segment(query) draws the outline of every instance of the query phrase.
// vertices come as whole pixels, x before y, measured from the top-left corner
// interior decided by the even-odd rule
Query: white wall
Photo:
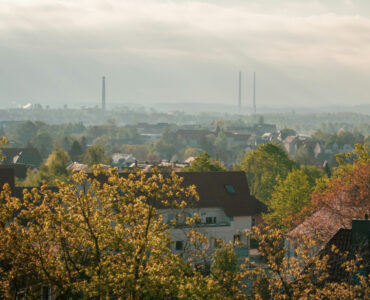
[[[220,239],[227,243],[234,243],[234,235],[240,234],[240,241],[245,247],[249,247],[249,241],[244,232],[245,229],[251,229],[252,225],[252,216],[243,216],[231,218],[227,216],[222,208],[213,207],[211,208],[185,209],[182,213],[181,211],[172,209],[162,210],[159,212],[163,214],[165,222],[169,222],[171,218],[175,217],[176,213],[180,213],[183,215],[192,216],[195,212],[201,219],[201,224],[195,228],[209,238],[209,245],[204,250],[211,252],[213,252],[215,248],[215,238]],[[175,241],[183,241],[184,245],[188,245],[188,243],[186,235],[189,230],[189,227],[183,226],[178,226],[170,230],[170,237],[174,242],[173,247],[174,253],[180,253],[184,251],[175,251]],[[206,224],[206,217],[216,217],[216,224]]]

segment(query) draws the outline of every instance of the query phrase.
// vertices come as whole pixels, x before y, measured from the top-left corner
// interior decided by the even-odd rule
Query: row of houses
[[[247,133],[227,131],[223,131],[222,133],[226,139],[227,143],[232,146],[241,146],[245,148],[253,149],[259,145],[272,141],[278,137],[278,132],[266,132],[262,134],[251,133]],[[201,148],[205,138],[208,136],[217,136],[218,132],[217,131],[201,130],[189,130],[181,129],[176,131],[175,135],[180,138],[186,141],[189,146],[196,148]]]
[[[336,143],[334,143],[326,148],[321,142],[315,140],[308,136],[293,135],[295,136],[289,136],[282,140],[278,138],[281,141],[284,148],[288,154],[292,156],[296,154],[299,149],[303,147],[307,149],[313,153],[315,158],[320,158],[326,155],[332,155],[338,153],[343,153],[352,152],[354,149],[353,145],[347,144],[340,146]]]

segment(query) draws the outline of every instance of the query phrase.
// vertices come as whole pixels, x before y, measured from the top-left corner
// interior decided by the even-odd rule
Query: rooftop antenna
[[[256,120],[256,72],[254,72],[253,81],[253,107],[254,117]]]
[[[105,87],[105,76],[103,76],[102,79],[102,110],[105,111],[106,107],[106,102]]]
[[[241,89],[242,79],[242,74],[240,70],[239,73],[239,86],[238,101],[238,112],[241,113],[241,91],[242,87]]]

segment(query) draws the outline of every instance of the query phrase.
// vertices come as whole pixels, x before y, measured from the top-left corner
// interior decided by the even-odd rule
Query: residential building
[[[212,132],[207,130],[203,130],[183,129],[178,129],[180,130],[176,131],[175,136],[182,139],[189,145],[196,148],[201,147],[203,141],[207,135],[215,135],[215,132]]]
[[[31,165],[29,166],[39,167],[42,163],[42,159],[39,151],[35,148],[6,148],[2,149],[2,156],[6,158],[3,162],[4,165],[20,164]]]
[[[287,136],[283,141],[283,146],[287,153],[291,156],[295,154],[297,152],[298,148],[298,136]]]
[[[170,208],[158,207],[160,213],[163,214],[164,221],[171,224],[171,220],[177,219],[177,225],[171,229],[170,236],[174,242],[173,247],[173,251],[178,254],[186,257],[189,244],[186,235],[190,227],[185,224],[186,217],[191,217],[195,214],[200,217],[200,222],[196,224],[197,230],[209,237],[209,243],[204,249],[209,259],[218,245],[218,240],[222,240],[227,243],[241,242],[239,246],[236,246],[235,250],[242,260],[249,255],[249,251],[251,247],[250,242],[243,232],[247,229],[250,229],[261,220],[261,213],[266,212],[267,208],[264,204],[251,195],[244,172],[178,172],[177,175],[183,178],[183,186],[195,185],[199,196],[199,200],[188,204],[188,208],[183,210]],[[128,176],[128,173],[123,173],[122,176]]]
[[[208,267],[211,265],[211,257],[216,248],[220,245],[221,240],[227,243],[233,243],[237,254],[239,255],[240,262],[244,261],[245,257],[250,256],[250,250],[257,247],[245,236],[244,231],[259,223],[261,219],[261,213],[266,212],[267,208],[264,204],[251,195],[244,172],[180,172],[176,174],[183,178],[182,187],[195,185],[199,197],[199,201],[191,201],[185,209],[175,208],[165,208],[161,202],[153,204],[163,216],[164,221],[172,225],[171,220],[176,219],[180,221],[170,229],[170,236],[173,241],[172,250],[183,258],[189,257],[189,241],[186,234],[189,230],[195,228],[209,238],[209,243],[202,248],[205,253],[203,260],[193,260],[196,264]],[[21,188],[14,188],[14,173],[12,169],[0,169],[0,184],[8,182],[14,190],[15,196],[22,197],[21,192]],[[185,217],[192,217],[196,214],[200,220],[192,227],[185,224]],[[42,291],[50,300],[52,290],[47,287],[40,287]],[[130,173],[119,173],[123,177],[128,177]],[[170,173],[163,173],[165,177]],[[105,181],[102,177],[100,180]]]
[[[131,165],[137,161],[135,157],[131,154],[118,153],[114,153],[112,156],[112,166],[117,167],[119,171],[123,171],[123,170]]]
[[[327,279],[331,282],[343,282],[351,283],[355,282],[359,279],[358,276],[360,274],[366,277],[370,274],[370,221],[366,214],[364,219],[353,219],[351,223],[351,228],[340,228],[326,244],[324,248],[320,251],[319,255],[329,255],[328,268],[329,278]],[[352,274],[346,271],[344,263],[356,259],[356,254],[362,258],[361,265],[357,274]],[[333,247],[338,251],[332,251]]]

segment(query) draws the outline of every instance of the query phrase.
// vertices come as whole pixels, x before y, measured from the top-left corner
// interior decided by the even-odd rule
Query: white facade
[[[186,255],[186,253],[191,247],[187,238],[187,233],[191,227],[185,225],[186,217],[193,217],[195,213],[199,216],[200,222],[194,226],[197,230],[197,231],[208,237],[208,244],[202,249],[206,251],[207,255],[211,256],[218,245],[217,240],[221,240],[226,243],[234,244],[235,242],[239,242],[240,246],[235,247],[236,252],[241,258],[248,256],[249,250],[249,241],[244,232],[247,229],[251,229],[254,224],[255,226],[255,218],[251,216],[245,216],[231,217],[227,216],[222,207],[211,207],[209,208],[197,208],[191,209],[189,208],[182,211],[171,209],[164,209],[159,211],[163,216],[163,220],[170,225],[172,220],[176,219],[178,225],[174,226],[170,231],[170,236],[173,241],[172,249],[174,253]]]

